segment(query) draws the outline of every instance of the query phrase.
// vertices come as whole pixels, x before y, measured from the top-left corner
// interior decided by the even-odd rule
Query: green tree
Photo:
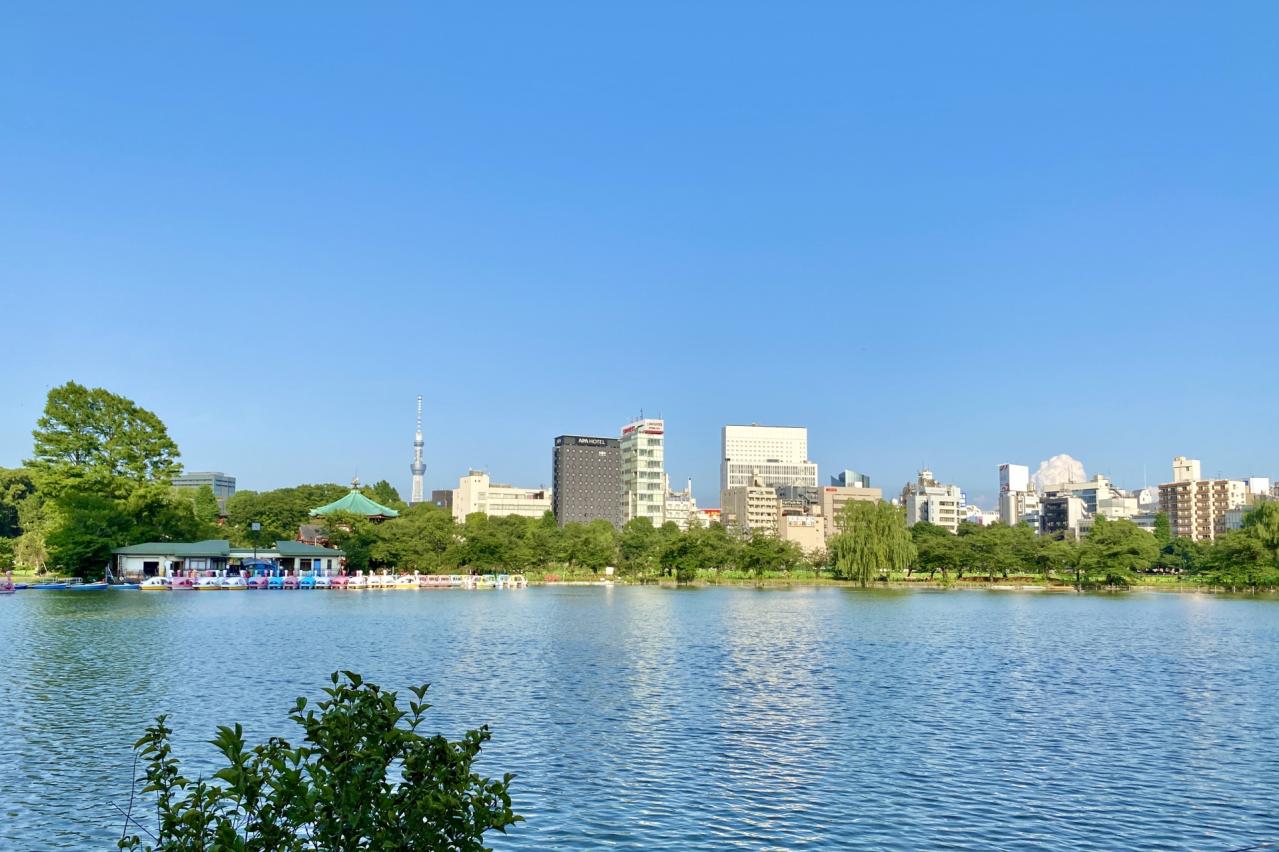
[[[579,565],[597,573],[603,568],[614,563],[616,559],[617,543],[617,532],[608,521],[597,519],[586,524],[570,523],[565,525],[563,532],[564,558],[569,567]]]
[[[1037,541],[1033,563],[1045,579],[1068,573],[1073,574],[1078,561],[1079,549],[1077,541],[1060,539],[1042,535]]]
[[[190,500],[172,493],[168,487],[157,483],[139,485],[123,498],[86,491],[69,491],[58,497],[51,505],[43,540],[49,565],[63,572],[88,577],[99,577],[110,560],[112,548],[147,541],[191,541],[208,537],[213,528],[197,520]]]
[[[1215,541],[1205,560],[1206,577],[1211,584],[1235,591],[1242,590],[1254,590],[1279,587],[1279,561],[1262,536],[1245,527],[1244,529],[1229,531]]]
[[[379,542],[378,526],[363,515],[347,512],[334,512],[324,517],[324,525],[325,535],[331,546],[341,549],[345,555],[345,563],[348,570],[355,571],[369,570],[372,566],[374,551]]]
[[[739,560],[740,569],[758,578],[763,577],[770,573],[789,572],[799,565],[803,558],[802,551],[792,542],[787,542],[765,534],[752,533],[741,549]]]
[[[420,503],[406,508],[398,517],[374,526],[375,541],[370,555],[373,562],[396,566],[402,570],[431,573],[441,570],[448,562],[446,557],[454,549],[456,542],[456,529],[450,512],[431,503]]]
[[[210,527],[216,524],[221,512],[219,504],[211,486],[205,484],[195,491],[192,497],[193,512],[196,519],[201,523]]]
[[[227,500],[227,531],[234,545],[247,546],[254,543],[253,523],[261,523],[261,529],[257,536],[257,541],[293,540],[301,524],[318,522],[310,517],[310,511],[339,499],[349,492],[349,488],[335,484],[309,484],[263,492],[238,491]]]
[[[1172,539],[1171,525],[1169,517],[1166,512],[1158,512],[1155,517],[1154,528],[1154,536],[1157,542],[1161,547],[1167,545]]]
[[[483,852],[485,833],[505,830],[523,819],[511,809],[509,773],[499,781],[479,776],[474,769],[482,747],[491,737],[487,727],[467,731],[459,742],[423,733],[428,685],[414,688],[406,710],[401,707],[397,693],[384,691],[353,673],[333,674],[325,699],[314,710],[300,697],[289,716],[303,731],[303,743],[296,748],[280,737],[248,748],[241,725],[221,726],[212,742],[226,763],[207,780],[188,780],[173,753],[166,718],[161,715],[134,747],[146,762],[146,793],[154,793],[154,827],[129,814],[119,849],[153,848],[128,831],[143,827],[161,850],[255,850],[281,852],[413,849]]]
[[[18,537],[23,531],[20,523],[19,512],[21,503],[35,492],[35,484],[30,471],[24,468],[12,469],[0,468],[0,539]]]
[[[689,583],[694,581],[701,571],[715,567],[712,563],[712,547],[709,542],[709,538],[694,528],[666,543],[659,558],[664,573],[674,575],[678,583]]]
[[[44,497],[37,491],[21,501],[18,507],[19,525],[23,531],[21,536],[16,540],[14,551],[15,562],[18,567],[28,569],[38,573],[44,573],[48,565],[48,550],[46,537],[51,521],[53,510]]]
[[[1208,552],[1209,546],[1207,542],[1198,542],[1179,536],[1164,545],[1155,562],[1155,567],[1163,572],[1175,574],[1197,575],[1208,569]]]
[[[459,531],[455,547],[451,556],[452,562],[460,568],[465,568],[471,573],[485,573],[497,568],[505,563],[508,557],[507,549],[510,544],[509,536],[503,536],[503,530],[489,517],[483,513],[477,512],[467,516]]]
[[[49,390],[44,411],[34,431],[34,457],[28,465],[41,476],[40,487],[57,495],[72,487],[87,487],[100,491],[119,491],[115,480],[168,482],[181,471],[178,449],[158,416],[128,399],[101,388],[90,389],[73,382]]]
[[[397,489],[385,480],[380,480],[371,487],[362,489],[367,496],[384,506],[402,511],[408,507],[402,500]]]
[[[542,517],[529,527],[526,537],[528,559],[531,568],[544,569],[560,558],[563,550],[562,532],[552,512],[546,511]]]
[[[663,546],[663,536],[648,517],[637,517],[627,522],[621,532],[618,545],[619,559],[619,568],[626,574],[645,575],[650,573],[659,565]]]
[[[57,500],[48,531],[44,538],[49,565],[56,570],[81,576],[99,574],[109,562],[112,549],[129,543],[135,526],[120,501],[108,496],[87,492],[68,492]]]
[[[939,570],[944,579],[950,570],[957,568],[960,561],[960,547],[955,535],[944,528],[926,521],[921,521],[910,527],[911,538],[916,548],[916,557],[912,566],[928,573],[931,579]],[[907,576],[912,572],[908,567]]]
[[[1076,585],[1101,584],[1112,586],[1125,586],[1130,584],[1134,574],[1149,571],[1160,553],[1155,537],[1128,520],[1109,520],[1099,515],[1087,536],[1081,544],[1076,569]]]
[[[1260,543],[1275,561],[1279,562],[1279,502],[1267,501],[1259,504],[1245,514],[1243,519],[1242,530]]]
[[[885,502],[848,501],[841,513],[840,532],[831,540],[829,548],[833,569],[838,576],[855,580],[864,588],[876,575],[893,571],[904,571],[916,558],[915,546],[905,522],[904,511]]]

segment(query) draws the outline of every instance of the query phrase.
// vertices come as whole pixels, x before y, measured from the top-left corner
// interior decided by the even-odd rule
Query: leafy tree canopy
[[[178,448],[157,416],[128,399],[101,388],[87,388],[73,381],[49,391],[44,411],[33,432],[35,452],[29,466],[42,476],[41,488],[55,493],[86,480],[99,489],[107,486],[113,480],[168,482],[181,471]]]

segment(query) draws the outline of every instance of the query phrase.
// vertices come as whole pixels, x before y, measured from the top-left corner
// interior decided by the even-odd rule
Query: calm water
[[[185,758],[208,761],[215,724],[241,720],[254,736],[294,733],[284,714],[297,695],[316,696],[329,671],[349,667],[388,687],[430,681],[435,726],[451,736],[486,721],[494,731],[483,771],[514,771],[516,808],[528,818],[498,849],[666,849],[1179,848],[1225,850],[1279,839],[1279,602],[1178,595],[1087,596],[983,593],[867,593],[848,590],[574,588],[498,592],[24,593],[0,600],[0,716],[9,729],[0,744],[0,849],[110,849],[121,823],[107,805],[129,787],[130,745],[153,714],[171,712]]]

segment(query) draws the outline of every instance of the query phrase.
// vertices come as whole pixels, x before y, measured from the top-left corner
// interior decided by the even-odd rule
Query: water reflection
[[[516,805],[530,820],[496,844],[500,849],[1031,848],[1230,848],[1279,836],[1279,770],[1271,758],[1279,731],[1279,609],[1274,602],[1206,596],[887,593],[837,589],[756,590],[563,587],[502,593],[21,594],[0,602],[0,645],[7,649],[0,690],[14,724],[0,749],[0,848],[108,849],[118,825],[103,804],[128,790],[130,745],[153,714],[172,713],[182,755],[207,766],[215,724],[242,720],[254,736],[293,732],[283,716],[297,694],[316,695],[329,671],[348,667],[392,688],[430,681],[433,725],[451,735],[485,721],[496,735],[484,759],[488,772],[517,771]]]

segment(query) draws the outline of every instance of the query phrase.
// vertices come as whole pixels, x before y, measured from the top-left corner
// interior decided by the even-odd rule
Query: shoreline
[[[1141,592],[1187,594],[1203,594],[1260,597],[1279,595],[1279,590],[1240,591],[1204,585],[1139,583],[1124,587],[1095,587],[1080,589],[1068,584],[995,582],[959,580],[946,583],[939,581],[905,581],[895,580],[870,584],[864,587],[853,581],[830,579],[805,579],[763,578],[759,579],[729,578],[712,581],[701,580],[680,584],[666,578],[651,581],[615,580],[582,580],[548,581],[529,578],[529,586],[555,587],[560,586],[608,587],[627,586],[654,586],[673,589],[682,588],[694,589],[724,587],[751,588],[841,588],[871,591],[974,591],[1061,594],[1109,593],[1116,594]]]

